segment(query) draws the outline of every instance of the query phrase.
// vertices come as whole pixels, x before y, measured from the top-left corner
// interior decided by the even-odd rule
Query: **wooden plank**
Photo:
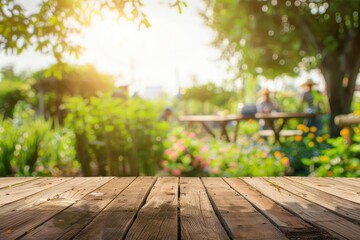
[[[343,184],[346,184],[352,187],[356,187],[354,188],[359,189],[360,187],[360,178],[331,178],[335,181],[337,181]]]
[[[234,189],[246,199],[254,206],[273,223],[279,228],[283,231],[286,236],[291,239],[318,239],[321,237],[328,236],[324,232],[320,231],[289,212],[285,209],[270,199],[266,197],[255,189],[240,179],[226,178],[225,181]]]
[[[287,179],[297,182],[322,191],[336,196],[353,202],[360,203],[360,183],[358,187],[357,187],[350,185],[350,186],[341,182],[337,181],[332,178],[326,178],[306,177],[292,177]]]
[[[284,234],[265,217],[254,208],[250,203],[234,190],[221,178],[203,178],[203,182],[207,190],[209,198],[211,199],[214,208],[217,212],[220,219],[226,227],[231,238],[240,239],[287,239]]]
[[[284,178],[276,178],[267,178],[273,183],[279,185],[284,189],[292,193],[309,201],[319,205],[328,209],[341,216],[350,220],[356,221],[360,224],[360,205],[358,204],[330,194],[313,188],[291,180]]]
[[[140,210],[125,239],[178,239],[178,179],[174,177],[164,177],[158,179],[151,191],[144,206]]]
[[[37,179],[37,177],[2,177],[4,178],[0,178],[0,189],[3,188],[9,187],[10,188],[15,186],[16,185]]]
[[[222,226],[215,213],[207,196],[207,194],[201,181],[199,178],[180,178],[180,203],[181,235],[182,239],[230,239]]]
[[[26,182],[22,184],[18,184],[13,187],[9,187],[0,189],[0,207],[6,204],[17,201],[18,200],[24,198],[42,191],[45,189],[47,189],[57,185],[61,183],[65,180],[68,180],[65,178],[40,178],[32,181]]]
[[[136,178],[134,177],[128,177],[126,178],[114,178],[99,188],[92,192],[87,194],[86,196],[68,208],[56,215],[45,223],[38,227],[22,238],[23,239],[71,239],[79,232],[115,198]],[[87,238],[91,240],[96,238]]]
[[[263,194],[279,204],[289,211],[297,215],[306,221],[316,226],[325,230],[336,237],[342,239],[352,239],[356,240],[360,235],[360,226],[349,221],[343,218],[320,206],[310,202],[304,199],[281,188],[280,186],[273,183],[269,182],[262,178],[243,178],[244,181],[250,185],[255,188]]]
[[[0,209],[0,239],[12,239],[20,237],[34,228],[40,225],[58,213],[82,198],[87,194],[97,188],[109,181],[112,178],[76,178],[77,182],[75,182],[71,185],[67,185],[64,191],[59,191],[60,186],[56,186],[51,189],[44,190],[46,191],[52,190],[53,195],[52,198],[48,198],[40,204],[35,203],[34,205],[31,204],[24,208],[24,207],[20,210],[7,211],[4,213],[4,209],[9,209],[8,206],[13,204],[6,205]],[[42,197],[45,195],[40,193],[38,194],[32,195],[32,197]],[[72,180],[65,182],[65,184],[70,182]]]
[[[120,194],[88,225],[73,239],[123,239],[126,233],[133,222],[136,215],[141,206],[142,206],[156,179],[155,177],[139,177],[133,182]],[[67,234],[58,239],[68,239],[72,237]]]

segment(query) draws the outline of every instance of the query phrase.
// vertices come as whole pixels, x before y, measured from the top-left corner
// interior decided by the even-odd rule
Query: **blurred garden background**
[[[211,32],[205,44],[217,51],[218,62],[227,66],[215,81],[204,79],[208,66],[197,65],[188,60],[200,72],[181,76],[181,62],[176,62],[172,76],[167,75],[162,85],[172,84],[173,90],[155,86],[147,86],[146,91],[141,91],[145,81],[135,81],[142,71],[141,64],[129,59],[130,68],[124,68],[121,76],[101,70],[97,63],[76,62],[86,51],[80,34],[92,25],[97,17],[111,13],[112,21],[119,22],[119,32],[124,21],[139,31],[150,31],[157,26],[152,22],[151,13],[156,15],[156,6],[137,0],[124,1],[106,0],[97,1],[63,0],[37,1],[30,12],[24,1],[4,0],[0,2],[0,51],[4,60],[0,61],[1,80],[0,85],[0,176],[133,176],[138,175],[213,176],[336,176],[360,177],[360,123],[343,129],[334,122],[336,116],[344,114],[360,115],[360,49],[360,29],[359,22],[360,0],[333,1],[319,0],[267,0],[263,1],[251,0],[226,1],[204,0],[194,6],[190,1],[161,1],[155,5],[165,5],[165,11],[187,21],[186,11],[194,11],[201,20],[201,27]],[[319,115],[318,124],[310,126],[302,119],[290,119],[284,127],[301,131],[274,144],[271,137],[260,136],[261,125],[254,119],[240,121],[236,143],[211,137],[200,125],[189,125],[177,119],[184,115],[226,115],[239,113],[239,106],[254,105],[262,88],[270,89],[270,96],[279,112],[304,112],[301,83],[309,78],[316,82],[314,101],[320,106],[316,111]],[[38,69],[16,67],[24,63],[24,53],[29,62],[42,61]],[[235,130],[235,122],[225,126],[231,135]],[[48,61],[26,53],[26,51],[44,55]],[[161,117],[165,109],[172,110],[169,118]],[[153,71],[166,71],[160,62]],[[9,63],[6,59],[17,55],[16,60]],[[153,63],[157,61],[156,55],[151,55]],[[214,132],[222,130],[213,124]]]

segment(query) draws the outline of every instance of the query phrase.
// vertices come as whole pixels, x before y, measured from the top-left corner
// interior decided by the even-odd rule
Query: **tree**
[[[297,75],[302,68],[309,70],[315,68],[319,68],[325,80],[331,113],[330,123],[331,135],[336,136],[339,132],[339,128],[335,125],[333,120],[336,115],[349,113],[355,87],[355,83],[360,67],[360,32],[359,23],[360,1],[356,0],[242,0],[235,1],[214,0],[204,0],[208,9],[203,14],[208,25],[217,33],[213,44],[222,50],[222,57],[232,63],[236,62],[236,67],[242,71],[264,76],[270,78],[285,74],[291,76]]]
[[[94,66],[90,65],[76,66],[64,65],[66,71],[61,73],[62,77],[61,81],[54,77],[46,77],[46,73],[49,69],[45,69],[37,72],[32,76],[37,80],[31,86],[38,92],[39,102],[39,113],[47,115],[48,114],[52,117],[57,117],[57,118],[61,124],[66,113],[62,107],[64,100],[64,98],[72,96],[80,96],[85,98],[89,98],[100,93],[110,92],[114,90],[114,83],[115,81],[113,76],[98,72]],[[46,102],[46,108],[44,105]]]

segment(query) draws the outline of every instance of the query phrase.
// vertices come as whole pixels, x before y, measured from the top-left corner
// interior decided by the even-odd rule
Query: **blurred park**
[[[203,0],[196,10],[204,28],[211,31],[212,35],[206,42],[218,51],[217,61],[225,62],[224,78],[209,82],[196,74],[180,77],[178,70],[164,81],[175,86],[172,92],[157,86],[148,86],[145,92],[138,91],[143,83],[133,80],[142,69],[129,60],[131,66],[120,80],[117,75],[99,70],[94,64],[86,63],[79,64],[69,60],[87,53],[80,39],[82,31],[92,26],[95,18],[110,14],[120,30],[124,21],[131,24],[138,31],[152,31],[153,25],[150,12],[156,9],[149,3],[138,0],[123,1],[109,0],[92,1],[78,0],[58,0],[40,1],[29,11],[22,0],[2,0],[0,4],[0,52],[8,56],[23,55],[29,50],[53,59],[38,69],[18,70],[16,61],[11,64],[1,62],[0,101],[0,176],[136,176],[140,175],[179,176],[294,176],[360,177],[360,37],[360,0],[240,0],[236,1],[214,0]],[[165,0],[155,4],[166,5],[166,11],[186,20],[186,11],[194,7],[189,0]],[[228,121],[222,126],[210,121],[207,125],[182,121],[181,117],[198,115],[224,118],[235,115],[239,121]],[[296,117],[275,122],[255,114],[257,113],[303,113],[316,114],[314,119]],[[292,134],[276,136],[276,131],[265,134],[275,123]],[[220,136],[224,131],[234,138],[229,141]],[[34,54],[33,62],[39,61]],[[182,83],[184,77],[188,84]]]

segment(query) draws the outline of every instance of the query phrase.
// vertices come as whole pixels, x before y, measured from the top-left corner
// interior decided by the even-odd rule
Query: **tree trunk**
[[[86,136],[85,133],[78,134],[78,133],[75,135],[76,139],[76,150],[81,166],[83,174],[86,178],[86,176],[90,176],[92,175],[91,171],[90,162],[90,158],[87,147],[88,147],[88,141]]]
[[[355,88],[356,79],[359,71],[359,67],[355,66],[351,68],[349,67],[345,70],[341,68],[341,57],[331,56],[325,58],[321,65],[320,64],[320,69],[324,77],[326,84],[326,88],[329,100],[330,110],[330,133],[331,137],[335,137],[339,136],[340,128],[335,124],[334,119],[337,115],[350,113],[352,100]]]

